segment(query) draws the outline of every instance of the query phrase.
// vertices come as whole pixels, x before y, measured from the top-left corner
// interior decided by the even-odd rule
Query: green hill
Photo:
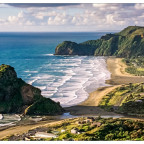
[[[131,84],[123,85],[115,89],[106,95],[104,96],[99,105],[102,109],[103,108],[108,111],[112,111],[120,113],[123,113],[129,115],[144,116],[144,83],[134,83],[136,84],[129,83]]]
[[[130,26],[118,33],[112,34],[107,34],[99,39],[97,40],[91,40],[81,43],[78,44],[70,41],[65,41],[57,46],[55,50],[55,55],[87,55],[104,56],[108,56],[127,57],[134,57],[143,56],[144,54],[144,48],[143,50],[144,44],[144,27],[134,26]]]

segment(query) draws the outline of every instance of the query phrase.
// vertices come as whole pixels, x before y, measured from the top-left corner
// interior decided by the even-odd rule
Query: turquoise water
[[[101,57],[73,56],[54,56],[55,47],[64,40],[68,40],[73,41],[79,43],[88,40],[94,40],[99,38],[106,33],[0,33],[0,64],[8,64],[14,67],[19,77],[20,77],[28,83],[41,89],[43,96],[51,98],[56,101],[60,101],[63,106],[68,106],[76,104],[82,101],[88,97],[88,93],[93,91],[97,88],[105,85],[105,80],[110,78],[110,73],[106,70],[105,58]]]

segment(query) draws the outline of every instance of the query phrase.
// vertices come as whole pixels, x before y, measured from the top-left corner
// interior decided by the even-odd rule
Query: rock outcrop
[[[41,94],[41,90],[30,85],[24,82],[21,78],[17,78],[17,75],[13,67],[4,64],[0,66],[0,113],[21,113],[25,112],[25,114],[34,114],[45,115],[43,114],[50,115],[63,114],[63,109],[60,105],[60,104],[55,102],[48,98],[44,98]]]
[[[55,50],[55,55],[84,55],[103,56],[108,56],[127,57],[134,57],[143,56],[144,54],[144,48],[143,50],[144,44],[144,27],[134,26],[130,26],[118,33],[112,34],[107,34],[99,39],[95,40],[91,40],[78,44],[73,42],[67,41],[65,41],[57,46]]]

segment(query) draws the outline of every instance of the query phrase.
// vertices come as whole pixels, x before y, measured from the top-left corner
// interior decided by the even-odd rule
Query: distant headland
[[[144,49],[143,51],[144,43],[144,27],[136,26],[128,26],[128,27],[121,31],[121,32],[113,34],[107,34],[99,39],[95,40],[90,40],[79,44],[74,42],[69,41],[65,41],[58,45],[55,50],[55,55],[78,55],[82,56],[86,55],[91,56],[108,56],[127,57],[134,57],[143,56],[144,54]]]

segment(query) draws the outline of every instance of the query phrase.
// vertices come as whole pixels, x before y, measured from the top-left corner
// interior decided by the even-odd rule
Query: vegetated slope
[[[123,61],[127,66],[127,68],[125,70],[126,72],[132,74],[136,76],[144,76],[144,58],[143,57],[139,57],[137,58],[127,58],[123,59]]]
[[[98,117],[83,117],[79,118],[71,119],[66,120],[59,124],[56,124],[52,126],[50,125],[46,127],[47,126],[42,126],[38,128],[31,130],[27,133],[20,135],[14,135],[6,138],[5,140],[13,141],[18,140],[30,140],[59,141],[98,141],[103,140],[107,141],[112,140],[118,141],[119,140],[144,140],[144,130],[143,132],[144,122],[142,121],[138,121],[122,119],[113,119],[111,118],[105,119]],[[52,138],[47,138],[35,136],[36,132],[37,134],[38,132],[42,132],[46,135],[53,135],[56,137]]]
[[[140,83],[134,84],[130,83],[130,84],[119,87],[109,93],[105,96],[103,98],[99,105],[100,107],[106,109],[104,110],[112,111],[120,113],[123,113],[131,115],[137,115],[144,116],[144,83]]]
[[[55,50],[55,55],[87,55],[104,56],[108,56],[127,57],[132,57],[143,56],[144,54],[144,48],[143,50],[144,44],[144,27],[134,26],[130,26],[118,33],[112,34],[107,34],[99,39],[97,40],[91,40],[78,44],[74,42],[69,41],[65,41],[57,46]]]
[[[13,67],[4,64],[0,66],[0,113],[14,113],[41,114],[47,114],[51,115],[60,114],[64,111],[63,110],[59,103],[57,103],[48,98],[44,98],[41,94],[41,93],[40,89],[34,87],[24,82],[21,78],[17,78],[17,75]]]

